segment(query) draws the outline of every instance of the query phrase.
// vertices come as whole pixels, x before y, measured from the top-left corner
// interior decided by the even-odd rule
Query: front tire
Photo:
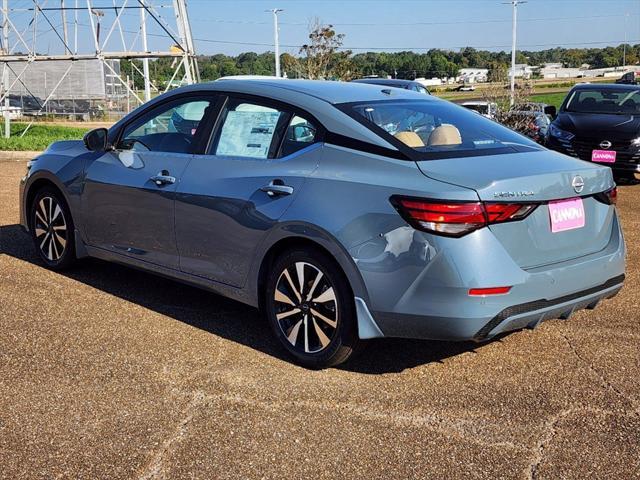
[[[75,260],[74,226],[70,211],[63,197],[56,189],[49,187],[44,187],[36,193],[35,197],[30,207],[30,225],[31,235],[38,255],[48,268],[55,270],[61,270],[69,267]]]
[[[277,258],[273,264],[266,282],[264,306],[271,327],[275,335],[284,348],[293,356],[297,363],[308,368],[319,369],[337,365],[346,361],[358,347],[357,324],[353,294],[345,276],[333,259],[317,249],[294,249],[286,252]]]

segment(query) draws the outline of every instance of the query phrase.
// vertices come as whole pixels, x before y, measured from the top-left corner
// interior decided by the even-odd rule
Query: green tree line
[[[495,79],[503,77],[510,63],[510,52],[494,52],[467,47],[457,51],[433,49],[421,54],[411,51],[391,52],[370,52],[353,54],[350,50],[337,50],[338,44],[332,46],[327,59],[327,51],[319,53],[308,47],[297,55],[281,54],[282,69],[290,78],[307,77],[312,70],[309,66],[311,52],[323,56],[325,78],[351,79],[366,75],[390,75],[397,78],[410,79],[425,77],[455,76],[461,68],[488,68]],[[579,67],[583,64],[588,64],[593,68],[603,68],[623,65],[623,44],[616,47],[576,49],[555,48],[537,51],[518,51],[517,62],[535,65],[551,62],[559,62],[568,67]],[[232,75],[274,75],[274,54],[270,52],[262,53],[246,52],[235,56],[220,54],[197,57],[202,82]],[[150,62],[151,79],[157,85],[165,85],[171,78],[175,63],[174,59],[161,58]],[[122,76],[131,75],[137,88],[143,88],[143,79],[131,66],[130,61],[123,60],[121,64]],[[640,44],[626,46],[626,65],[640,64]]]

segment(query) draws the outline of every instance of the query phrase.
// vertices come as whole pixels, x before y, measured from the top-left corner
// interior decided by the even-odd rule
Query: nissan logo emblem
[[[612,145],[612,143],[611,142],[607,140],[604,140],[600,142],[599,146],[603,149],[609,149]]]
[[[578,175],[573,178],[572,182],[572,186],[574,190],[576,193],[580,193],[583,191],[584,187],[584,181],[582,177]]]

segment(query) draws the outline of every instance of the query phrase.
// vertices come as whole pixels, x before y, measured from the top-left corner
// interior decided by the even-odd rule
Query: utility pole
[[[526,0],[512,0],[508,2],[502,2],[505,4],[512,4],[512,41],[511,64],[510,92],[510,105],[513,106],[515,102],[515,80],[516,48],[517,15],[517,9],[518,5],[522,4],[527,3]]]
[[[629,12],[625,14],[624,29],[624,34],[623,55],[623,70],[625,69],[626,65],[626,54],[627,34],[627,20],[629,16]]]
[[[278,13],[285,11],[282,9],[275,8],[270,10],[265,11],[273,14],[274,32],[275,68],[275,77],[281,77],[280,61],[279,42]]]
[[[143,66],[144,88],[144,96],[145,102],[151,101],[151,92],[149,66],[149,58],[142,58]],[[144,4],[144,0],[140,0],[141,6],[144,7],[140,9],[140,17],[141,25],[142,43],[143,51],[148,52],[147,34],[146,23],[146,9]]]
[[[3,92],[5,96],[4,103],[4,134],[5,138],[10,138],[10,103],[8,91],[9,91],[9,71],[8,66],[6,63],[3,68]],[[9,43],[8,0],[3,0],[3,21],[2,26],[4,55],[9,55]]]

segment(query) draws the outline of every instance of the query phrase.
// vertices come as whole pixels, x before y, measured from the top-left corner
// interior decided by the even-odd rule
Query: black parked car
[[[615,83],[618,84],[627,84],[636,85],[640,84],[640,72],[639,72],[631,71],[633,72],[628,72],[624,74],[618,79],[617,79]]]
[[[582,84],[574,87],[566,97],[557,116],[549,127],[546,143],[547,147],[578,158],[610,166],[617,177],[633,177],[634,172],[640,173],[640,86],[613,84]]]
[[[540,144],[544,144],[548,130],[551,121],[548,115],[541,111],[529,110],[511,111],[509,116],[513,117],[513,120],[518,126],[517,130]]]
[[[372,78],[365,78],[361,79],[352,80],[352,82],[359,83],[363,83],[372,84],[405,89],[414,91],[425,94],[430,95],[429,90],[420,83],[415,81],[410,80],[394,79]]]

